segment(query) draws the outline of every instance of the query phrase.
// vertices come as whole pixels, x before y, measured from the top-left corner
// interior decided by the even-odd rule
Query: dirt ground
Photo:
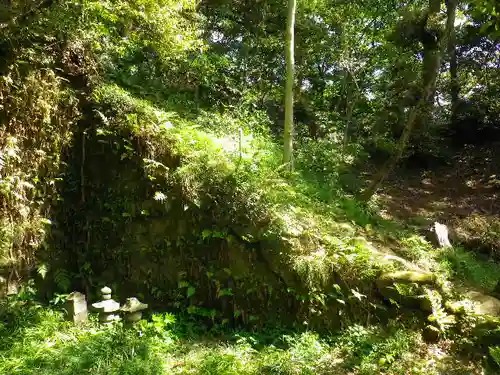
[[[392,173],[378,192],[382,217],[399,221],[415,228],[427,228],[434,220],[446,224],[457,241],[469,248],[476,248],[480,251],[500,256],[500,143],[486,147],[468,147],[451,159],[448,165],[435,168],[431,170],[400,169]]]
[[[500,210],[500,143],[493,147],[483,148],[468,147],[450,161],[450,165],[430,170],[400,170],[393,173],[378,192],[384,209],[382,213],[393,218],[407,221],[415,219],[432,220],[447,222],[477,214],[485,216],[499,216]]]

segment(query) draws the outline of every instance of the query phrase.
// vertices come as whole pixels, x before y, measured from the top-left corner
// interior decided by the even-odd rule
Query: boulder
[[[377,288],[380,293],[385,299],[394,301],[404,306],[419,309],[428,312],[432,311],[432,307],[429,300],[422,297],[423,291],[422,286],[426,285],[430,286],[434,286],[437,284],[435,275],[427,272],[407,271],[396,271],[382,274],[377,281]]]
[[[500,300],[492,296],[488,295],[476,290],[468,290],[463,295],[474,303],[474,310],[476,314],[483,315],[500,316]]]
[[[445,307],[448,312],[455,315],[464,315],[466,312],[466,308],[467,304],[462,301],[449,301],[445,303]]]
[[[433,312],[433,308],[431,300],[425,295],[419,297],[420,301],[419,300],[419,305],[421,310],[426,312],[431,313]]]
[[[395,284],[395,283],[404,284],[409,284],[414,283],[420,285],[437,285],[437,279],[435,275],[431,273],[427,272],[409,271],[396,271],[382,274],[378,279],[377,284],[379,288]]]
[[[440,336],[440,330],[436,327],[431,325],[427,325],[424,329],[422,333],[422,335],[425,341],[430,343],[438,341]]]

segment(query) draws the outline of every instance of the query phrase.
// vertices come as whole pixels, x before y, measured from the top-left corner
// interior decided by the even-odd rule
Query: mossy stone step
[[[423,286],[437,287],[437,279],[435,275],[427,272],[409,271],[398,271],[381,274],[376,283],[378,290],[383,297],[390,301],[394,301],[403,306],[422,310],[427,312],[432,311],[432,308],[426,299],[421,297],[424,292]],[[405,286],[407,290],[406,293],[401,293],[399,285]]]

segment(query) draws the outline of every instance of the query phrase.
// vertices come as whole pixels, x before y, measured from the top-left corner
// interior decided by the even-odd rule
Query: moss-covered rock
[[[455,315],[464,315],[466,312],[466,305],[465,301],[448,301],[445,303],[445,307],[448,312]]]
[[[475,315],[482,316],[482,319],[488,319],[498,317],[500,317],[500,299],[486,293],[485,290],[469,286],[467,287],[458,287],[455,291],[461,296],[461,300],[453,303],[458,309],[462,304],[467,312],[472,313]],[[447,308],[451,308],[451,301]]]
[[[421,310],[425,312],[431,313],[433,310],[432,302],[431,302],[430,298],[426,295],[422,295],[420,296],[419,297],[419,305]]]
[[[436,278],[434,274],[414,271],[396,271],[382,274],[377,281],[377,288],[379,292],[386,300],[393,301],[403,306],[423,310],[421,311],[432,312],[432,307],[430,301],[423,296],[424,293],[423,286],[436,286]]]
[[[432,342],[436,342],[438,341],[440,336],[440,332],[438,328],[434,326],[430,325],[427,325],[424,329],[422,333],[422,335],[425,341],[432,343]]]
[[[435,275],[431,273],[426,272],[408,271],[396,271],[382,274],[379,278],[377,282],[379,286],[385,286],[396,283],[406,284],[415,283],[419,285],[436,285],[437,279]]]
[[[469,290],[463,295],[474,303],[474,309],[476,314],[496,316],[500,316],[500,300],[492,296],[485,294],[480,291],[476,290]]]

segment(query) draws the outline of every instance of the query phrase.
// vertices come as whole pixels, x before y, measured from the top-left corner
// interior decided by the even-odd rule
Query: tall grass
[[[75,375],[85,374],[106,375],[158,375],[163,374],[237,375],[280,374],[284,375],[307,374],[362,374],[366,375],[385,374],[440,374],[447,365],[464,371],[478,365],[460,362],[448,352],[444,358],[442,349],[435,354],[423,343],[418,330],[396,324],[387,327],[354,325],[334,335],[321,336],[313,331],[292,332],[275,328],[258,332],[215,331],[201,335],[186,335],[186,322],[176,322],[171,314],[154,314],[151,321],[143,321],[135,328],[124,328],[120,323],[107,327],[100,326],[92,315],[90,322],[82,326],[76,326],[64,320],[62,312],[44,307],[32,302],[8,300],[0,304],[0,334],[2,338],[0,345],[0,374]]]

